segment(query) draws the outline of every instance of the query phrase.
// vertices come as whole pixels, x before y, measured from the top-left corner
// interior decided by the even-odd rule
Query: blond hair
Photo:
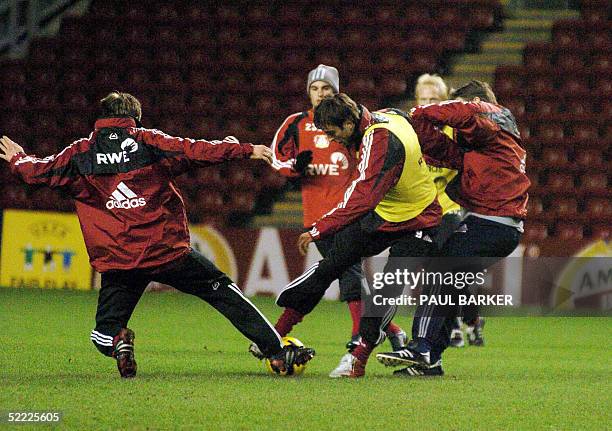
[[[448,88],[445,82],[439,75],[435,74],[430,74],[426,73],[421,75],[420,75],[417,81],[415,89],[415,98],[419,98],[417,97],[423,86],[432,86],[436,88],[442,100],[448,100]]]

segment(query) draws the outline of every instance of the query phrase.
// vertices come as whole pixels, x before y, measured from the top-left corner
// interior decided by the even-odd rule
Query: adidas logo
[[[121,182],[117,186],[115,190],[111,195],[110,200],[106,204],[107,209],[119,208],[128,209],[145,206],[146,202],[144,198],[139,198],[125,183]]]
[[[109,135],[109,139],[112,140],[117,140],[118,138],[118,134],[116,133],[112,133]]]

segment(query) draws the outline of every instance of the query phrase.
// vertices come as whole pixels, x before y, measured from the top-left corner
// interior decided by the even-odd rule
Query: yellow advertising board
[[[92,272],[77,216],[73,214],[16,210],[5,210],[3,214],[2,231],[2,240],[0,256],[0,285],[4,287],[29,287],[52,288],[91,289],[91,278]]]

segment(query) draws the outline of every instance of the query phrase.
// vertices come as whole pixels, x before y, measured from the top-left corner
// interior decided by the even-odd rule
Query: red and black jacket
[[[515,120],[511,112],[505,107],[485,102],[446,101],[441,103],[415,107],[411,112],[411,122],[418,134],[423,153],[429,157],[427,163],[459,170],[460,174],[446,188],[449,197],[469,211],[485,215],[510,217],[524,219],[527,214],[528,189],[530,182],[525,172],[526,166],[526,155]],[[439,130],[446,124],[457,131],[457,142],[451,142],[443,138]]]
[[[220,163],[227,160],[248,158],[253,150],[252,144],[241,144],[233,137],[212,141],[172,137],[158,130],[138,128],[132,118],[107,118],[96,121],[94,130],[89,137],[77,140],[58,154],[42,158],[21,153],[11,159],[11,170],[29,184],[39,184],[62,189],[74,199],[91,265],[98,271],[151,268],[171,261],[190,251],[190,239],[184,202],[173,179],[194,166],[203,166]]]

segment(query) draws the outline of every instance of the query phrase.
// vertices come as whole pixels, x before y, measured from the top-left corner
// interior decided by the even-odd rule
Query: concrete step
[[[537,19],[552,20],[576,18],[580,17],[580,12],[572,9],[526,9],[522,8],[515,10],[510,10],[509,13],[515,19]]]
[[[462,63],[460,64],[456,64],[453,70],[455,73],[472,74],[490,74],[494,72],[497,65],[495,64],[478,64]]]
[[[285,193],[283,199],[284,201],[301,202],[301,192],[299,191],[290,191]]]
[[[552,26],[555,20],[553,19],[547,19],[536,18],[532,19],[512,19],[504,21],[504,28],[509,31],[524,30],[544,30],[548,31]]]
[[[491,36],[487,41],[490,42],[494,41],[498,43],[509,42],[516,42],[539,41],[545,42],[550,40],[550,30],[538,31],[522,31],[518,30],[516,31],[506,31],[502,33],[498,33]]]
[[[275,215],[270,215],[258,216],[253,219],[250,226],[257,228],[268,226],[282,227],[293,228],[302,228],[303,226],[301,217],[296,218],[296,217],[285,216]]]
[[[494,52],[484,51],[478,54],[470,54],[462,55],[457,58],[457,63],[482,64],[519,64],[523,61],[522,52],[518,51],[500,51]]]
[[[274,204],[273,208],[273,212],[280,211],[285,211],[283,212],[292,211],[302,211],[302,205],[300,200],[299,202],[293,201],[279,201]]]
[[[525,42],[513,41],[502,41],[491,39],[482,42],[481,49],[485,52],[491,53],[498,52],[513,52],[522,51],[525,45]]]

